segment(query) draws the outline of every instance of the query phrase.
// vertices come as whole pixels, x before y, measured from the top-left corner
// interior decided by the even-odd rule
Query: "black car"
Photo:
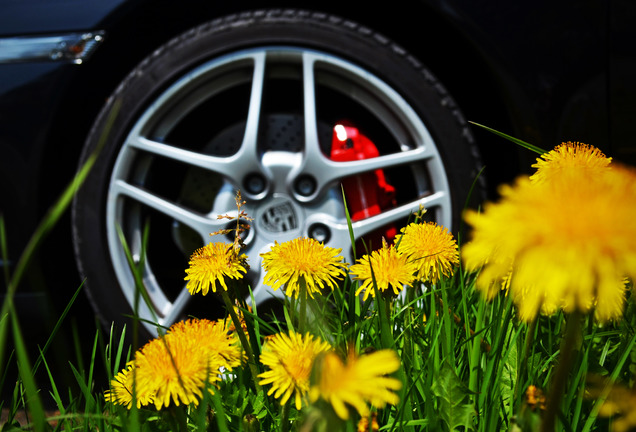
[[[9,266],[14,264],[28,238],[50,204],[88,158],[98,150],[98,161],[73,202],[71,215],[41,250],[40,261],[44,280],[53,285],[54,297],[68,298],[77,283],[58,284],[61,273],[85,282],[90,302],[104,322],[124,320],[135,302],[135,284],[121,241],[123,237],[136,263],[143,262],[143,283],[150,302],[140,304],[140,316],[167,325],[188,314],[214,314],[214,300],[192,301],[183,281],[190,253],[210,241],[227,240],[210,234],[228,226],[217,214],[236,214],[235,195],[239,189],[255,222],[245,240],[255,301],[264,306],[274,294],[263,285],[258,256],[274,243],[306,235],[342,249],[349,262],[353,260],[342,195],[344,189],[356,239],[372,241],[391,236],[422,205],[431,218],[458,233],[463,206],[494,196],[496,186],[528,168],[535,156],[469,124],[467,120],[479,122],[547,149],[568,140],[593,144],[618,160],[634,163],[634,148],[628,131],[635,101],[634,4],[623,0],[500,2],[449,0],[396,1],[378,6],[348,2],[240,2],[143,0],[0,0],[0,206],[9,234]]]

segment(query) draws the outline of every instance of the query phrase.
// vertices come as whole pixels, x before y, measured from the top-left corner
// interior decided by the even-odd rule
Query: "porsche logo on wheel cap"
[[[291,203],[287,201],[283,201],[268,208],[262,213],[261,218],[262,225],[267,231],[274,232],[284,232],[296,229],[298,226],[298,218]]]

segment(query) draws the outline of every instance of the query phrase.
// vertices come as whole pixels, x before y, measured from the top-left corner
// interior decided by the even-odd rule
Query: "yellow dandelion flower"
[[[610,170],[605,170],[590,178],[584,171],[553,179],[549,182],[534,182],[522,177],[514,185],[501,188],[501,202],[486,204],[482,214],[472,211],[466,213],[466,220],[473,228],[473,239],[462,248],[462,255],[467,268],[474,270],[484,265],[477,280],[477,288],[492,296],[492,287],[501,283],[512,267],[513,273],[510,282],[510,293],[518,307],[521,319],[533,319],[541,308],[548,311],[562,309],[567,312],[578,310],[585,313],[594,308],[597,320],[605,321],[621,315],[625,295],[624,277],[636,277],[636,217],[636,173],[632,170],[615,166]]]
[[[359,357],[351,350],[345,364],[335,352],[328,352],[318,360],[318,374],[317,382],[311,387],[309,395],[311,401],[314,402],[320,398],[328,402],[340,418],[346,421],[349,417],[348,406],[355,408],[362,417],[368,417],[370,413],[369,404],[381,409],[387,404],[395,405],[399,402],[399,398],[395,391],[399,390],[402,385],[400,381],[386,375],[397,371],[400,366],[400,361],[396,353],[391,350],[381,350]]]
[[[132,406],[134,381],[134,362],[131,362],[111,380],[110,385],[111,389],[105,392],[104,396],[105,400],[117,405],[121,405],[126,406],[129,410]],[[147,393],[141,397],[135,393],[137,409],[144,405],[148,405],[153,402],[154,397],[154,393]]]
[[[154,393],[154,404],[157,409],[167,406],[172,402],[177,405],[181,403],[187,405],[192,403],[197,405],[205,387],[210,388],[215,382],[220,380],[218,370],[221,365],[221,357],[210,353],[199,339],[177,331],[149,342],[137,352],[134,361],[137,366],[136,381],[138,397],[143,398]]]
[[[212,321],[205,319],[189,319],[191,320],[177,322],[170,327],[167,334],[177,334],[185,338],[190,338],[195,341],[201,350],[207,351],[209,355],[219,355],[222,359],[220,362],[222,366],[230,370],[235,367],[240,366],[244,356],[239,340],[234,334],[228,333],[226,326],[223,320],[219,321]]]
[[[593,146],[576,142],[567,142],[561,144],[551,151],[547,152],[537,159],[537,163],[531,166],[537,169],[536,173],[531,176],[530,179],[537,182],[548,182],[555,178],[561,177],[571,171],[579,172],[583,170],[587,176],[594,176],[599,171],[605,170],[610,165],[612,158],[608,158],[597,148]]]
[[[227,290],[226,278],[237,279],[241,279],[247,271],[246,255],[237,255],[232,246],[224,243],[219,242],[209,244],[196,250],[192,255],[189,262],[189,268],[186,270],[187,276],[183,279],[188,281],[187,287],[191,295],[202,291],[203,296],[207,294],[211,285],[213,292],[216,292],[218,282],[226,292]]]
[[[399,251],[409,256],[418,266],[416,279],[433,284],[438,282],[442,276],[448,277],[452,276],[454,268],[459,262],[459,254],[457,244],[452,234],[444,227],[432,222],[426,223],[412,223],[401,229],[401,233],[396,236],[395,243],[398,247]]]
[[[268,395],[274,394],[275,399],[281,397],[280,404],[284,405],[293,395],[296,408],[300,410],[309,388],[311,371],[314,361],[318,355],[331,349],[330,344],[314,337],[308,333],[304,335],[291,331],[287,334],[278,334],[267,340],[259,360],[270,369],[258,375],[261,380],[260,385],[272,384],[272,388],[268,391]]]
[[[325,287],[334,288],[336,284],[336,279],[343,278],[346,274],[345,269],[347,265],[339,254],[342,250],[325,246],[313,238],[299,238],[279,244],[277,241],[268,253],[259,254],[263,259],[262,265],[266,272],[264,283],[270,286],[275,290],[282,286],[286,287],[285,295],[297,297],[304,282],[308,295],[313,298],[313,293],[318,292]]]
[[[362,281],[362,283],[356,292],[356,296],[365,290],[363,299],[366,300],[370,294],[375,297],[373,282],[373,275],[379,291],[383,292],[391,287],[395,296],[402,290],[404,285],[410,285],[415,279],[415,274],[418,270],[418,266],[416,262],[409,259],[408,255],[398,252],[393,245],[388,245],[384,243],[383,248],[372,252],[371,255],[365,255],[357,261],[358,263],[350,267],[350,272],[355,275],[354,280]]]

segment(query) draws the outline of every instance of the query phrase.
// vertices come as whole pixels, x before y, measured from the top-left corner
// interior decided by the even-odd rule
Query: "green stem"
[[[535,316],[530,323],[527,324],[524,344],[521,359],[520,368],[517,381],[515,384],[515,409],[518,408],[521,400],[521,394],[524,390],[523,387],[523,383],[528,382],[533,382],[528,372],[528,365],[530,353],[534,342],[534,336],[536,331],[536,327],[538,323],[538,316]]]
[[[258,382],[258,370],[252,348],[243,329],[242,324],[226,291],[224,290],[220,290],[223,299],[227,310],[235,326],[236,332],[248,358],[248,363],[253,379],[254,385],[258,393],[262,390]]]
[[[288,432],[290,429],[289,414],[290,412],[291,400],[288,400],[287,403],[283,404],[281,407],[281,432]]]
[[[177,431],[182,432],[187,432],[188,429],[186,416],[181,406],[175,406],[171,404],[169,408],[170,415],[168,417],[172,428]]]
[[[385,348],[394,348],[395,342],[393,336],[393,321],[391,320],[392,312],[392,302],[388,295],[387,297],[383,298],[384,302],[384,322],[386,326],[385,329],[386,329],[385,333],[389,336],[390,344],[389,346],[385,346]]]
[[[305,332],[307,305],[307,293],[306,282],[303,276],[299,280],[299,302],[298,329],[297,328],[298,333],[303,334]]]
[[[406,288],[406,305],[407,307],[404,313],[405,320],[404,343],[404,352],[408,353],[408,357],[415,358],[415,351],[413,346],[412,337],[412,333],[413,321],[412,312],[413,304],[415,297],[415,284],[411,284],[413,285]]]
[[[480,337],[475,336],[472,341],[472,345],[470,353],[469,368],[469,390],[474,394],[478,394],[478,380],[480,373],[479,362],[481,354],[481,348]],[[480,295],[475,324],[475,335],[479,334],[483,326],[483,319],[485,310],[486,302],[484,298]],[[466,324],[467,330],[466,329],[467,337],[471,336]]]
[[[577,340],[581,332],[581,316],[580,312],[576,311],[569,315],[566,325],[565,335],[561,342],[560,351],[560,356],[555,375],[553,376],[550,390],[546,405],[546,409],[541,426],[541,432],[555,432],[557,414],[560,409],[561,402],[577,344]]]

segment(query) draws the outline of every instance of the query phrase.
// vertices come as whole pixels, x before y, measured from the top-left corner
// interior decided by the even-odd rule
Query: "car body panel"
[[[72,31],[86,31],[100,26],[102,21],[117,8],[121,6],[127,0],[30,0],[26,1],[18,0],[1,0],[0,5],[1,12],[0,17],[0,36],[35,35],[57,33],[64,33]]]

